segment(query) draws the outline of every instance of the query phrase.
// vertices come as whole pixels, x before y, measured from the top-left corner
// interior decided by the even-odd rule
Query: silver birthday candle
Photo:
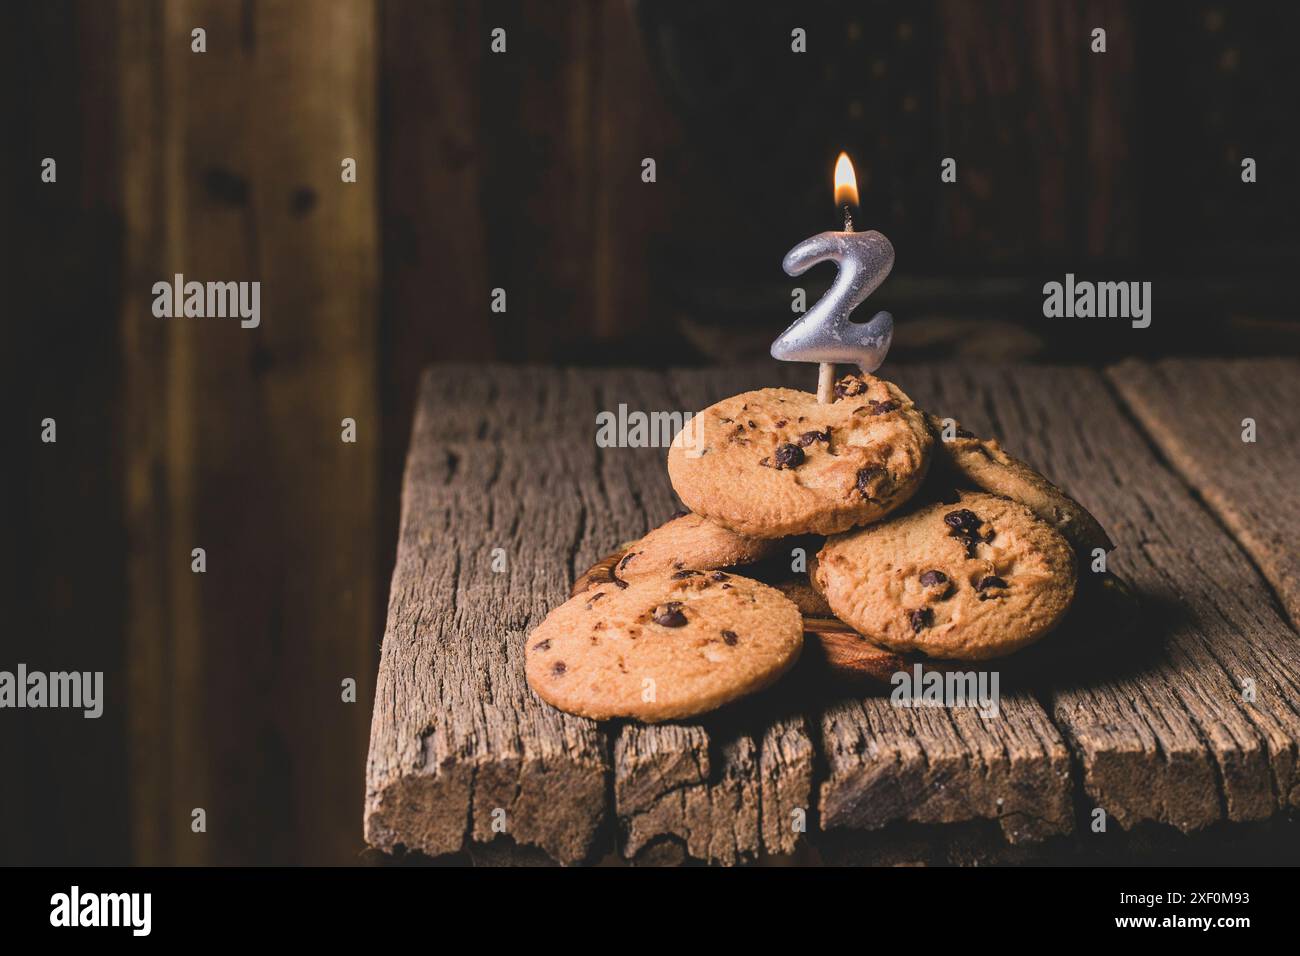
[[[795,277],[820,262],[835,262],[839,272],[830,289],[812,308],[792,324],[771,346],[771,355],[778,360],[826,363],[855,363],[866,373],[872,373],[882,364],[892,341],[893,319],[888,312],[878,312],[868,323],[851,321],[851,312],[878,288],[891,271],[895,252],[887,237],[876,231],[854,232],[848,206],[857,202],[856,185],[847,155],[842,154],[836,168],[836,202],[844,204],[846,231],[828,231],[808,238],[789,251],[782,262],[785,272]]]

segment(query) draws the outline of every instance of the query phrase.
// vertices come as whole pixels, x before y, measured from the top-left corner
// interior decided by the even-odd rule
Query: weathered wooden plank
[[[617,811],[625,834],[624,853],[631,857],[665,839],[680,840],[690,857],[728,865],[753,859],[761,852],[786,853],[794,850],[802,830],[796,829],[792,814],[801,809],[800,826],[812,816],[811,797],[814,748],[803,718],[773,704],[774,697],[766,694],[762,702],[741,710],[741,716],[668,727],[629,724],[621,730],[615,748],[615,794]],[[668,373],[667,377],[646,373],[615,373],[601,389],[611,409],[624,401],[630,410],[692,413],[725,396],[763,384],[763,370],[751,368]],[[606,458],[620,457],[631,465],[624,474],[627,488],[646,506],[646,525],[652,528],[679,506],[666,473],[666,448],[606,452]]]
[[[0,151],[0,283],[6,291],[6,339],[0,357],[9,427],[4,456],[12,505],[5,514],[5,550],[0,559],[0,600],[7,611],[0,641],[0,669],[12,672],[20,661],[34,671],[103,671],[102,716],[87,721],[80,711],[0,710],[0,766],[7,768],[0,792],[0,865],[117,865],[129,860],[127,753],[122,555],[127,542],[122,516],[119,444],[121,377],[113,315],[119,297],[116,139],[111,117],[118,89],[112,5],[85,0],[57,0],[51,3],[10,5],[0,37],[0,106],[7,149]],[[57,163],[56,182],[41,181],[46,156]],[[57,442],[42,441],[46,417],[56,422]]]
[[[1032,842],[1073,829],[1068,741],[1078,757],[1089,796],[1126,828],[1147,820],[1193,828],[1218,819],[1259,819],[1294,801],[1296,715],[1285,705],[1295,694],[1294,636],[1271,608],[1251,600],[1264,586],[1231,566],[1235,547],[1160,464],[1110,397],[1100,376],[1079,370],[974,370],[957,367],[892,369],[892,376],[922,404],[1003,439],[1093,508],[1122,543],[1115,569],[1138,585],[1161,641],[1106,654],[1089,672],[1047,676],[1042,690],[1065,737],[1019,683],[1004,684],[1000,718],[989,721],[970,711],[899,710],[880,697],[801,703],[826,706],[811,739],[797,717],[785,723],[779,704],[757,725],[741,713],[670,727],[623,726],[612,747],[615,806],[633,859],[674,854],[730,863],[793,846],[784,829],[791,810],[807,808],[825,829],[994,820],[1010,842]],[[435,370],[427,387],[446,402],[447,431],[462,440],[525,443],[544,459],[546,446],[564,446],[569,460],[583,460],[595,409],[695,410],[718,396],[761,384],[806,384],[807,369],[767,365],[724,371],[586,373],[494,368]],[[675,506],[658,449],[599,449],[589,464],[598,481],[574,482],[582,515],[567,559],[569,576],[625,539],[655,525]],[[1251,704],[1238,700],[1234,674],[1255,674],[1260,698]],[[1182,563],[1181,529],[1210,575]],[[816,742],[827,773],[810,802]]]
[[[141,863],[326,862],[352,857],[358,849],[356,770],[364,760],[367,718],[364,706],[341,700],[341,682],[354,678],[358,701],[368,700],[379,605],[375,592],[377,275],[375,130],[375,3],[332,0],[302,10],[281,0],[241,6],[196,0],[183,3],[119,3],[124,241],[123,299],[125,519],[133,534],[126,573],[132,712],[133,841]],[[261,282],[260,325],[244,329],[236,319],[157,318],[151,313],[152,285],[180,273],[188,280]],[[207,53],[191,53],[191,32],[198,25],[206,29]],[[207,834],[191,832],[191,808],[207,812]],[[357,182],[341,181],[342,158],[357,159]],[[191,549],[206,549],[206,572],[191,571]],[[340,441],[344,417],[356,420],[357,442]]]
[[[961,144],[964,189],[944,192],[940,203],[948,242],[963,249],[966,259],[1001,260],[1063,253],[1081,246],[1093,257],[1126,253],[1137,177],[1127,161],[1137,130],[1131,65],[1134,55],[1133,11],[1114,0],[1089,0],[1085,3],[1043,4],[1025,0],[1006,0],[992,16],[988,8],[952,0],[941,0],[935,10],[939,48],[937,117],[943,143]],[[1102,64],[1088,52],[1090,30],[1101,22],[1108,28],[1111,47]],[[1026,110],[1035,119],[1025,123]]]
[[[1021,691],[1003,697],[1001,719],[989,722],[969,714],[952,716],[897,709],[876,698],[840,702],[831,716],[830,777],[820,791],[822,826],[881,827],[896,820],[945,821],[978,818],[1001,819],[1005,833],[1016,839],[1032,839],[1069,830],[1073,820],[1069,805],[1068,752],[1037,703]],[[663,728],[631,724],[621,728],[614,749],[614,793],[628,856],[680,840],[691,857],[727,863],[748,859],[760,851],[788,853],[797,845],[794,811],[815,822],[813,775],[816,749],[806,721],[791,708],[775,707],[776,716],[760,722],[732,719]],[[455,406],[446,413],[457,433],[528,436],[577,444],[594,425],[592,405],[582,399],[582,381],[597,381],[594,408],[630,411],[694,411],[727,394],[772,383],[811,386],[811,369],[767,363],[735,369],[672,372],[666,381],[654,373],[625,371],[551,374],[530,370],[438,368],[433,377],[438,395]],[[600,521],[591,523],[592,538],[579,546],[585,562],[663,520],[676,506],[663,464],[664,449],[602,449],[601,482],[597,490],[578,489]],[[525,409],[497,403],[489,414],[472,408],[508,387],[525,400]],[[600,502],[625,498],[636,503],[637,512],[621,515]],[[718,839],[704,821],[726,814],[728,828]],[[816,710],[826,701],[814,697],[799,704]]]
[[[821,717],[821,745],[828,777],[820,782],[819,811],[823,830],[841,827],[875,829],[894,822],[955,823],[981,819],[997,819],[1007,840],[1016,844],[1069,832],[1073,825],[1069,755],[1062,738],[1034,698],[1024,690],[1002,694],[999,717],[987,720],[970,709],[906,709],[893,706],[885,696],[845,701],[829,706]]]
[[[594,723],[550,709],[531,694],[522,671],[525,632],[566,597],[574,563],[589,536],[591,518],[583,495],[597,483],[594,441],[453,439],[459,406],[439,406],[440,386],[455,376],[436,369],[424,377],[404,486],[401,531],[377,687],[367,774],[365,836],[372,845],[391,850],[400,845],[434,855],[459,851],[468,839],[484,843],[503,831],[519,844],[539,846],[560,862],[578,862],[593,853],[605,817],[608,756],[605,738]],[[498,369],[463,373],[506,390],[514,373]],[[505,408],[522,397],[507,390],[497,403]],[[494,550],[499,548],[507,571],[493,571]]]
[[[1151,363],[1129,360],[1108,370],[1106,374],[1134,416],[1158,446],[1163,455],[1208,504],[1254,560],[1277,593],[1293,625],[1300,624],[1300,554],[1291,531],[1300,523],[1300,404],[1300,361],[1293,358],[1167,360]],[[1255,421],[1255,441],[1243,441],[1244,419]]]
[[[491,440],[513,448],[520,443],[551,448],[561,456],[591,448],[597,465],[587,480],[569,483],[584,518],[571,552],[558,565],[569,579],[619,544],[667,520],[679,504],[666,477],[666,447],[595,448],[596,411],[655,412],[691,412],[726,393],[761,383],[764,377],[750,369],[744,381],[723,373],[688,373],[680,383],[660,373],[629,370],[556,371],[498,366],[438,366],[426,384],[441,413],[440,434],[456,440]],[[801,716],[766,721],[761,715],[748,721],[710,722],[658,727],[630,724],[614,732],[614,794],[627,857],[641,861],[686,858],[732,863],[756,857],[761,851],[790,852],[799,836],[791,824],[794,809],[809,817],[814,747]]]
[[[1219,820],[1258,820],[1295,805],[1299,794],[1296,757],[1300,730],[1300,641],[1279,614],[1266,585],[1234,542],[1155,455],[1111,394],[1101,374],[1072,368],[937,367],[917,370],[907,379],[917,400],[979,432],[995,435],[1012,451],[1044,471],[1095,512],[1119,544],[1110,566],[1133,585],[1146,607],[1148,645],[1105,650],[1089,673],[1061,675],[1046,690],[1052,715],[1079,759],[1089,800],[1126,829],[1146,820],[1170,824],[1188,832]],[[1246,699],[1242,684],[1251,680],[1256,699]]]

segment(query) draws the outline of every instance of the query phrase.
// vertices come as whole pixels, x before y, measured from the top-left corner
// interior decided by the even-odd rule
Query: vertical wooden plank
[[[1141,178],[1132,159],[1141,146],[1136,141],[1141,134],[1138,119],[1138,87],[1135,69],[1139,39],[1136,10],[1123,0],[1086,0],[1082,7],[1082,38],[1091,43],[1091,29],[1103,26],[1107,31],[1107,53],[1086,55],[1083,68],[1084,85],[1082,134],[1086,147],[1086,159],[1080,171],[1082,181],[1069,187],[1080,199],[1084,217],[1081,251],[1091,259],[1112,260],[1133,255],[1140,241],[1141,211],[1138,184]]]
[[[1095,259],[1130,253],[1124,225],[1132,221],[1136,175],[1123,165],[1136,131],[1132,70],[1136,38],[1128,5],[1104,0],[1059,5],[1017,0],[978,5],[942,0],[937,7],[941,35],[939,97],[942,154],[958,159],[958,183],[942,190],[943,229],[954,252],[995,262],[1053,259],[1080,250]],[[1090,53],[1091,31],[1096,26],[1108,30],[1107,53]]]
[[[6,473],[15,473],[0,572],[0,597],[8,613],[0,640],[0,669],[12,672],[20,662],[33,671],[103,672],[102,717],[87,719],[77,710],[5,710],[0,717],[0,764],[7,768],[0,792],[0,863],[85,865],[129,863],[124,737],[129,699],[123,678],[122,524],[117,431],[121,380],[112,318],[118,294],[118,221],[114,207],[116,143],[111,117],[116,86],[112,8],[89,0],[59,0],[8,7],[0,37],[0,110],[5,117],[5,148],[0,151],[0,278],[6,293],[6,342],[0,353],[6,400]],[[41,421],[49,417],[56,421],[57,443],[43,443]],[[56,182],[41,181],[45,157],[56,160]]]
[[[652,269],[659,258],[655,243],[673,221],[672,207],[685,190],[686,170],[681,149],[682,133],[676,116],[665,104],[663,93],[651,70],[630,3],[596,4],[597,21],[588,54],[593,63],[591,136],[593,157],[588,188],[592,195],[591,258],[578,267],[589,271],[592,293],[590,331],[593,339],[604,341],[635,337],[664,319],[652,306],[656,299]],[[648,184],[641,180],[641,162],[646,157],[655,158],[660,182]]]
[[[375,379],[376,299],[375,4],[194,3],[121,4],[123,189],[127,236],[122,327],[126,371],[128,519],[132,532],[129,632],[133,670],[133,770],[137,784],[134,839],[142,862],[346,862],[361,848],[358,819],[373,647],[379,631],[374,593],[378,421]],[[154,318],[151,286],[177,273],[198,281],[261,281],[261,323],[247,330],[231,319]],[[356,679],[358,705],[341,702],[341,680]],[[191,833],[190,811],[207,810],[207,834]],[[207,30],[207,53],[191,53],[191,29]],[[340,181],[343,157],[357,160],[357,183]],[[207,573],[190,571],[194,547],[207,549]],[[357,421],[356,444],[339,440],[344,417]]]

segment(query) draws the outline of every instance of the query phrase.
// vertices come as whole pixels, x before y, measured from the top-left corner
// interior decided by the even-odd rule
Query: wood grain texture
[[[875,696],[844,701],[827,708],[820,717],[821,747],[828,774],[819,783],[821,828],[877,829],[896,822],[949,823],[980,819],[997,820],[1008,842],[1030,842],[1070,831],[1073,826],[1069,753],[1062,738],[1032,694],[1002,692],[999,717],[986,719],[970,708],[898,708],[885,697]]]
[[[763,848],[772,853],[793,852],[800,835],[793,824],[793,811],[803,809],[802,822],[811,818],[813,747],[805,722],[786,701],[788,686],[782,686],[761,705],[739,705],[738,713],[723,721],[711,720],[667,727],[629,723],[620,733],[615,746],[614,789],[625,855],[631,857],[665,839],[680,841],[691,858],[727,865],[753,860]],[[667,376],[650,373],[606,373],[600,389],[609,409],[625,403],[629,410],[694,412],[725,396],[764,384],[763,369],[750,368],[668,372]],[[626,495],[640,504],[644,524],[625,535],[630,538],[666,520],[680,505],[668,482],[665,448],[611,450],[604,455],[608,465],[603,484],[616,496]]]
[[[1087,798],[1081,812],[1100,807],[1125,829],[1148,820],[1191,831],[1221,820],[1259,820],[1294,806],[1297,798],[1297,742],[1300,738],[1300,643],[1242,550],[1159,459],[1116,400],[1101,374],[1083,369],[938,367],[914,370],[906,379],[915,399],[942,415],[960,416],[967,428],[1002,439],[1006,448],[1042,470],[1094,512],[1118,543],[1110,567],[1131,583],[1145,606],[1145,643],[1098,654],[1094,667],[1061,675],[1043,689],[1055,722],[1065,735],[1081,767]],[[1257,699],[1245,699],[1243,686],[1252,681]]]
[[[1172,466],[1204,500],[1247,551],[1276,592],[1293,625],[1300,624],[1300,554],[1292,529],[1300,525],[1300,402],[1300,359],[1266,359],[1164,360],[1152,363],[1128,361],[1109,369],[1106,373],[1134,416]],[[1243,419],[1255,421],[1256,441],[1243,442]]]
[[[132,531],[127,574],[132,720],[133,843],[139,863],[338,862],[359,852],[357,772],[363,764],[378,603],[375,596],[377,266],[375,132],[375,3],[333,0],[302,8],[281,0],[240,5],[198,0],[184,3],[119,3],[124,270],[121,330],[124,373],[126,520]],[[261,325],[245,330],[233,319],[159,318],[152,314],[152,285],[180,272],[189,280],[261,282]],[[207,30],[207,53],[192,53],[190,32],[199,23]],[[358,182],[341,182],[342,158],[357,159]],[[191,832],[191,809],[207,810],[207,834]],[[207,572],[191,572],[191,549],[206,549]],[[356,444],[340,441],[343,418],[357,422]],[[342,701],[342,681],[356,680],[357,704]]]
[[[894,707],[880,693],[851,696],[823,690],[813,704],[814,738],[825,764],[825,775],[817,781],[817,810],[821,828],[880,828],[895,822],[942,823],[980,819],[997,819],[1007,840],[1033,841],[1073,828],[1068,752],[1063,740],[1031,693],[1003,689],[1000,718],[988,720],[969,710],[913,710]],[[809,368],[774,363],[747,369],[743,378],[726,380],[726,384],[749,387],[780,384],[811,389],[816,372]],[[706,380],[711,373],[690,373]],[[907,390],[906,377],[898,381]]]
[[[1078,250],[1096,258],[1130,252],[1129,225],[1137,177],[1127,159],[1137,128],[1131,65],[1135,52],[1132,10],[1115,0],[1093,0],[1069,4],[1042,4],[1026,0],[999,0],[995,4],[974,6],[955,0],[941,0],[936,6],[939,51],[937,116],[947,154],[959,158],[959,186],[942,194],[943,241],[951,251],[995,261],[1041,258]],[[1104,23],[1109,41],[1105,55],[1090,54],[1091,29]]]
[[[8,429],[5,449],[6,487],[11,489],[0,568],[0,599],[6,611],[0,646],[0,668],[12,672],[17,662],[39,671],[104,672],[102,717],[86,720],[79,711],[0,710],[0,765],[8,769],[0,794],[0,865],[103,865],[123,862],[129,855],[128,811],[125,616],[120,440],[122,375],[115,357],[120,227],[116,206],[118,143],[111,120],[118,72],[113,6],[86,0],[8,6],[0,39],[0,106],[7,148],[0,152],[0,280],[5,290],[6,340],[0,356]],[[43,442],[43,420],[56,422],[57,442]],[[56,162],[56,182],[42,181],[46,156]]]
[[[581,496],[551,494],[551,489],[590,486],[597,454],[593,442],[548,440],[544,423],[533,441],[521,441],[522,433],[478,439],[455,437],[464,420],[455,403],[439,404],[442,386],[458,382],[440,368],[425,376],[407,466],[400,537],[377,689],[368,766],[365,830],[368,843],[390,851],[400,846],[433,855],[459,851],[468,839],[484,843],[503,831],[519,844],[539,846],[560,862],[578,862],[593,853],[605,815],[609,761],[605,739],[593,722],[563,714],[534,698],[523,676],[523,640],[527,631],[566,596],[575,556],[589,530],[588,514]],[[510,397],[499,404],[528,403],[509,373],[481,374],[466,370],[463,384],[486,383]],[[496,548],[509,569],[501,574],[491,569]]]
[[[523,802],[509,811],[511,837],[568,861],[595,846],[602,815],[614,816],[624,857],[638,863],[701,861],[731,865],[802,847],[797,816],[826,835],[972,824],[1014,847],[1031,847],[1074,833],[1097,805],[1123,830],[1154,822],[1192,831],[1220,820],[1263,820],[1295,805],[1300,718],[1295,711],[1300,645],[1239,548],[1157,456],[1097,372],[1066,368],[898,367],[889,374],[922,405],[1001,440],[1093,509],[1120,545],[1111,565],[1141,596],[1146,626],[1117,646],[1090,620],[1068,640],[1096,646],[1052,670],[1050,655],[1030,669],[1005,661],[999,717],[987,720],[971,709],[898,709],[883,695],[823,686],[797,675],[756,699],[690,724],[593,726],[538,703],[523,684],[517,644],[529,625],[562,600],[574,577],[616,546],[665,520],[678,505],[665,475],[663,448],[598,448],[592,440],[596,411],[695,411],[722,396],[762,385],[812,385],[812,370],[766,364],[705,371],[553,370],[491,366],[437,366],[426,376],[407,481],[404,524],[372,737],[368,829],[372,842],[444,852],[493,835],[476,784],[486,768],[524,793],[537,765],[565,781],[570,811],[546,818]],[[500,540],[512,559],[509,583],[484,570],[490,540]],[[1240,680],[1254,679],[1256,700],[1242,698]]]
[[[432,713],[457,714],[465,700],[451,697],[442,681],[430,690],[419,676],[404,685],[409,655],[431,653],[405,622],[418,612],[426,627],[442,627],[448,610],[430,573],[477,540],[461,527],[477,509],[489,508],[492,524],[473,533],[492,536],[508,530],[507,554],[528,554],[528,577],[473,620],[496,635],[504,621],[512,622],[516,643],[566,592],[573,578],[615,546],[667,520],[679,506],[667,479],[664,448],[597,448],[594,441],[597,410],[689,411],[705,402],[704,389],[722,392],[747,386],[723,376],[686,376],[687,397],[676,393],[663,373],[628,371],[556,371],[498,366],[437,366],[425,379],[411,461],[429,441],[457,449],[493,449],[500,475],[512,474],[517,485],[506,492],[498,474],[487,499],[470,483],[438,513],[408,511],[404,521],[378,700],[418,701]],[[755,858],[765,847],[776,853],[793,849],[798,833],[778,822],[810,807],[813,747],[801,716],[782,721],[612,727],[613,791],[625,856],[639,861],[688,858],[728,864]],[[366,832],[372,844],[417,846],[431,853],[458,848],[458,833],[423,834],[419,821],[436,814],[418,810],[405,819],[381,795],[384,790],[412,786],[458,805],[466,791],[437,781],[410,735],[424,731],[430,713],[379,722],[386,705],[375,709]],[[562,715],[533,698],[512,667],[521,661],[512,645],[491,680],[518,680],[523,707],[586,733],[573,773],[591,785],[604,766],[603,738],[590,723]],[[551,819],[527,834],[512,825],[509,833],[516,841],[541,845],[567,862],[580,857],[581,838],[550,832],[562,823]],[[438,553],[418,559],[406,553],[416,525],[454,532]],[[454,727],[450,744],[435,736],[436,759],[461,764]],[[408,465],[407,496],[441,486]],[[518,751],[549,746],[528,736],[539,731],[531,726],[511,741]],[[510,607],[522,593],[529,594],[527,619]],[[457,450],[458,470],[470,467],[475,455]],[[592,813],[592,806],[569,801],[573,813]],[[481,589],[465,607],[477,607],[487,596]],[[532,519],[515,518],[515,508],[524,508]],[[481,749],[473,757],[486,762],[491,750]],[[554,488],[572,489],[573,494],[554,495]],[[540,520],[570,524],[538,527]],[[484,579],[499,587],[499,574]]]

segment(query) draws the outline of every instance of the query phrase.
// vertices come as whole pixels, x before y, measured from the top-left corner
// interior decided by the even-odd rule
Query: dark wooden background
[[[878,298],[899,317],[897,356],[1102,361],[1130,354],[1296,352],[1300,340],[1290,279],[1297,259],[1295,8],[1291,5],[1119,3],[1114,0],[734,5],[381,0],[48,0],[7,6],[3,13],[3,202],[8,447],[19,449],[5,572],[6,620],[0,666],[106,671],[109,701],[99,722],[62,712],[0,712],[0,862],[333,863],[361,860],[363,773],[373,682],[395,540],[400,475],[419,368],[445,359],[664,365],[736,361],[757,355],[792,316],[779,258],[799,238],[836,224],[827,180],[837,150],[853,153],[864,187],[859,223],[880,227],[899,247],[898,267]],[[1041,283],[1065,274],[1157,283],[1153,328],[1041,319]],[[191,278],[262,281],[262,327],[152,318],[150,286],[178,271]],[[959,184],[939,184],[941,157],[958,159]],[[1087,52],[1092,27],[1107,28],[1109,53]],[[1259,183],[1240,183],[1240,157],[1258,159]],[[808,29],[809,53],[788,52],[792,27]],[[488,32],[505,27],[509,52],[489,54]],[[58,420],[58,444],[39,443],[42,418]],[[190,573],[190,548],[207,549],[208,573]],[[357,444],[338,441],[342,417],[357,419]],[[357,159],[359,182],[340,183],[342,157]],[[39,182],[44,156],[58,160],[57,184]],[[491,288],[507,289],[508,311],[488,311]],[[207,54],[189,52],[193,27],[207,29]],[[208,833],[190,832],[191,808],[206,808]],[[656,158],[658,182],[641,183],[641,158]],[[358,703],[339,701],[345,677],[358,680]]]

